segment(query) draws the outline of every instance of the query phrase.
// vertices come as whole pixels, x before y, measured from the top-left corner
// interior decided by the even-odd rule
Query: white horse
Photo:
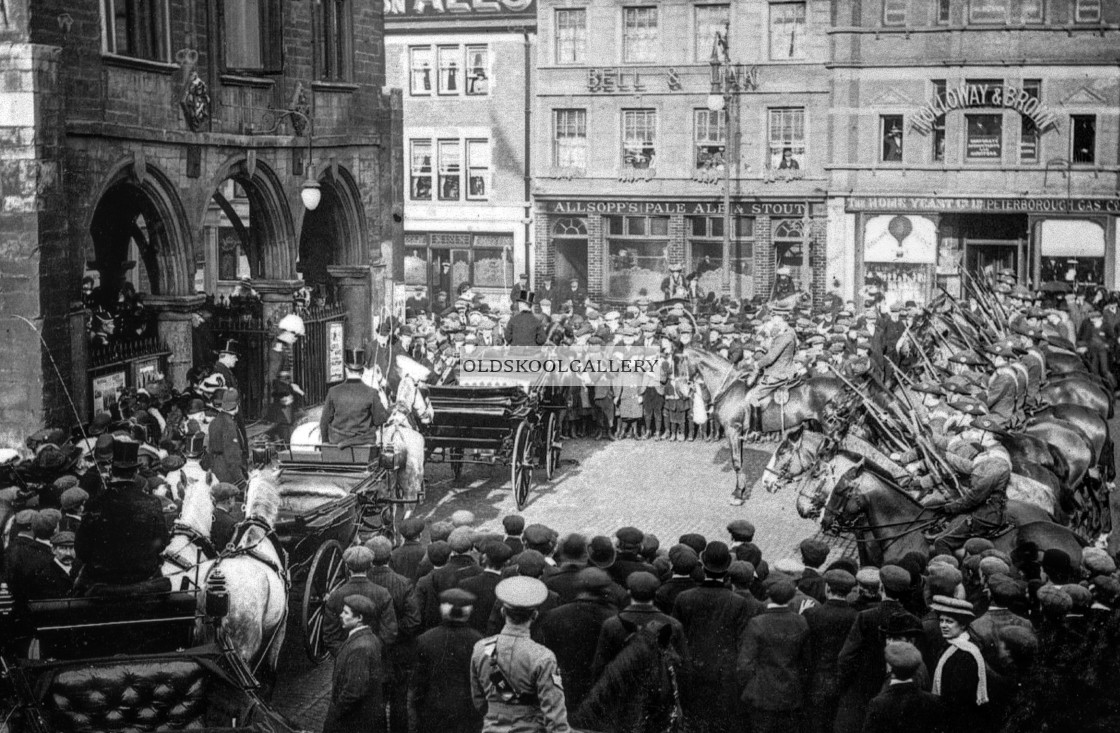
[[[254,672],[263,665],[269,673],[274,672],[284,639],[288,598],[287,568],[280,548],[275,546],[270,536],[278,516],[281,503],[281,492],[277,470],[251,471],[248,483],[245,520],[239,527],[234,548],[211,565],[206,581],[207,587],[216,570],[224,576],[229,599],[229,611],[222,624],[220,633],[224,635],[229,647],[236,651]],[[200,594],[200,607],[204,607],[206,592]]]
[[[397,398],[389,418],[382,430],[382,454],[388,452],[397,456],[390,486],[390,498],[397,501],[418,502],[422,496],[424,485],[425,442],[423,437],[413,425],[430,423],[434,414],[432,406],[426,395],[420,390],[416,376],[421,380],[427,376],[427,369],[409,359],[398,388]],[[404,519],[411,515],[412,507],[408,507]],[[401,361],[407,357],[397,357]]]
[[[169,544],[161,554],[163,560],[162,575],[171,579],[174,588],[185,590],[199,585],[201,580],[207,576],[213,563],[214,548],[209,543],[212,526],[214,509],[210,487],[205,481],[187,481],[179,517],[174,523]]]

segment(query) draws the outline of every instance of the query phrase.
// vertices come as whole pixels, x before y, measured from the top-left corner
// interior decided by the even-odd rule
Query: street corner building
[[[121,392],[163,378],[181,386],[191,365],[213,362],[214,353],[200,353],[194,327],[204,316],[215,337],[238,337],[244,369],[263,364],[273,323],[297,305],[300,290],[315,296],[305,316],[311,326],[345,321],[346,340],[359,343],[370,336],[370,314],[387,297],[384,284],[402,273],[401,97],[385,85],[383,4],[350,0],[322,3],[127,0],[69,3],[46,0],[8,0],[0,5],[0,64],[5,70],[0,106],[2,204],[0,210],[4,361],[0,368],[0,429],[25,435],[30,425],[69,423],[111,406]]]

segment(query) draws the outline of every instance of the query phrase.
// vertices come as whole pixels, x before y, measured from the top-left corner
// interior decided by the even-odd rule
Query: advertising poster
[[[109,411],[112,406],[117,404],[121,395],[124,391],[126,386],[126,374],[123,370],[93,377],[92,386],[93,414],[103,411]]]
[[[344,322],[338,321],[328,323],[328,345],[327,362],[328,382],[340,382],[345,378],[344,369]]]

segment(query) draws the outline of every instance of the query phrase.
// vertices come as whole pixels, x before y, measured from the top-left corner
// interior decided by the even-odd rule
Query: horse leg
[[[746,478],[742,471],[743,463],[743,449],[742,426],[733,422],[726,427],[726,433],[731,453],[732,465],[736,478],[736,486],[732,496],[731,504],[740,505],[750,496]]]

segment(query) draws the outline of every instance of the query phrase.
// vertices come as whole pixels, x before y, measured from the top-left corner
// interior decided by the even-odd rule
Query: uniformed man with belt
[[[505,626],[499,635],[484,638],[474,645],[471,662],[471,686],[473,703],[484,716],[483,733],[570,733],[563,689],[555,655],[550,650],[530,639],[530,627],[537,614],[537,608],[548,599],[548,588],[536,578],[520,576],[501,581],[495,588],[496,600],[501,603]]]

